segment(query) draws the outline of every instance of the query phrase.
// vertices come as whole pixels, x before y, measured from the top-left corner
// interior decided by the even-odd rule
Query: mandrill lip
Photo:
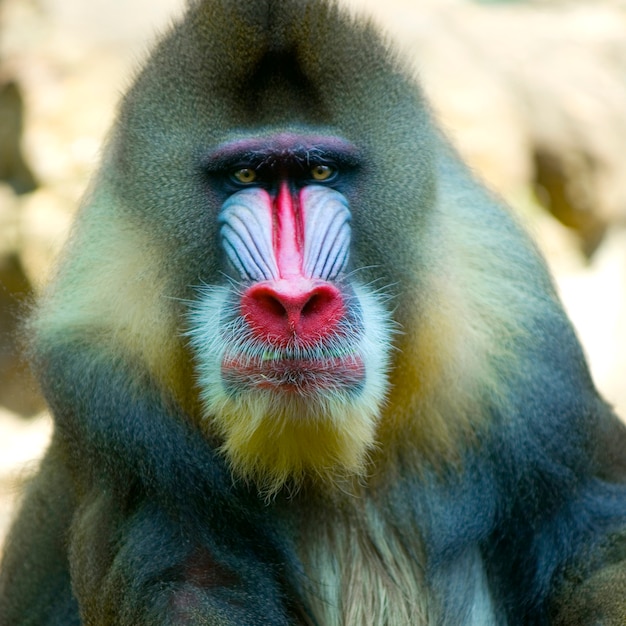
[[[365,366],[361,357],[355,353],[332,356],[290,357],[281,351],[271,350],[256,358],[250,358],[240,354],[225,356],[222,361],[221,370],[223,380],[229,386],[237,388],[248,388],[270,390],[288,393],[309,393],[331,391],[355,391],[363,386],[365,378]]]

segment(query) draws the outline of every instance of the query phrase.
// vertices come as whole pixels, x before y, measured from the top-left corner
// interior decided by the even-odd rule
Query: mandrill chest
[[[443,623],[461,626],[506,626],[506,619],[496,611],[479,548],[467,550],[452,566],[446,566],[444,584],[433,583],[426,575],[426,560],[418,530],[409,537],[400,535],[377,505],[366,498],[351,502],[336,503],[324,509],[324,505],[312,507],[319,513],[311,516],[309,502],[307,518],[302,521],[298,551],[304,567],[303,585],[306,607],[317,623],[332,626],[435,626]],[[458,609],[451,614],[441,608],[457,605]],[[450,593],[455,596],[451,602]]]
[[[385,524],[370,510],[367,526],[361,522],[354,524],[356,518],[351,515],[332,513],[325,520],[305,521],[300,548],[300,552],[305,571],[306,602],[317,623],[336,626],[348,626],[356,623],[362,626],[404,625],[425,626],[436,623],[430,620],[431,604],[420,561],[413,558],[399,542],[393,532],[385,532]]]

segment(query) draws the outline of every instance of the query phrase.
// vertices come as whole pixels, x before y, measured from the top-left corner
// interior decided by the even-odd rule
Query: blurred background
[[[626,418],[626,0],[346,0],[377,19],[413,62],[442,125],[480,177],[508,201],[530,230],[549,260],[565,303],[585,347],[598,387]],[[116,103],[149,48],[150,40],[182,11],[182,0],[0,0],[0,543],[9,522],[20,486],[45,448],[50,434],[50,422],[19,347],[19,318],[45,282],[53,260],[65,238],[77,203],[98,161],[99,147],[113,117]]]

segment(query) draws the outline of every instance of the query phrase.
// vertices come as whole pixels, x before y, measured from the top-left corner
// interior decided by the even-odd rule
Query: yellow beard
[[[198,302],[191,310],[189,338],[196,355],[196,367],[206,430],[209,435],[217,435],[222,441],[221,450],[228,460],[235,477],[252,482],[269,498],[283,487],[297,488],[305,477],[329,483],[337,482],[346,477],[364,475],[369,453],[375,446],[378,422],[388,390],[388,374],[394,326],[380,296],[368,289],[354,285],[356,296],[362,305],[362,317],[365,330],[347,345],[362,362],[364,367],[364,378],[357,388],[348,390],[334,387],[332,377],[312,393],[301,393],[242,386],[228,389],[222,377],[222,361],[228,349],[232,350],[233,341],[222,323],[223,310],[229,307],[229,291],[224,286],[201,291]],[[253,358],[243,347],[239,352],[244,358]]]
[[[256,391],[243,393],[234,399],[224,394],[213,400],[207,408],[212,415],[211,429],[223,439],[222,451],[230,462],[234,475],[254,482],[263,494],[270,498],[285,485],[296,489],[305,476],[331,483],[346,476],[364,474],[368,453],[375,444],[375,434],[379,402],[366,402],[363,397],[353,398],[345,397],[315,398],[278,394],[274,392]]]

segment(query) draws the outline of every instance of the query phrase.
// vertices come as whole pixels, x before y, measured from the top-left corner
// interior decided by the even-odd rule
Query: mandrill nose
[[[344,302],[341,292],[330,283],[308,281],[278,280],[270,282],[258,283],[248,288],[242,296],[241,307],[242,314],[258,339],[283,346],[296,340],[300,343],[314,343],[332,334],[344,313]]]

